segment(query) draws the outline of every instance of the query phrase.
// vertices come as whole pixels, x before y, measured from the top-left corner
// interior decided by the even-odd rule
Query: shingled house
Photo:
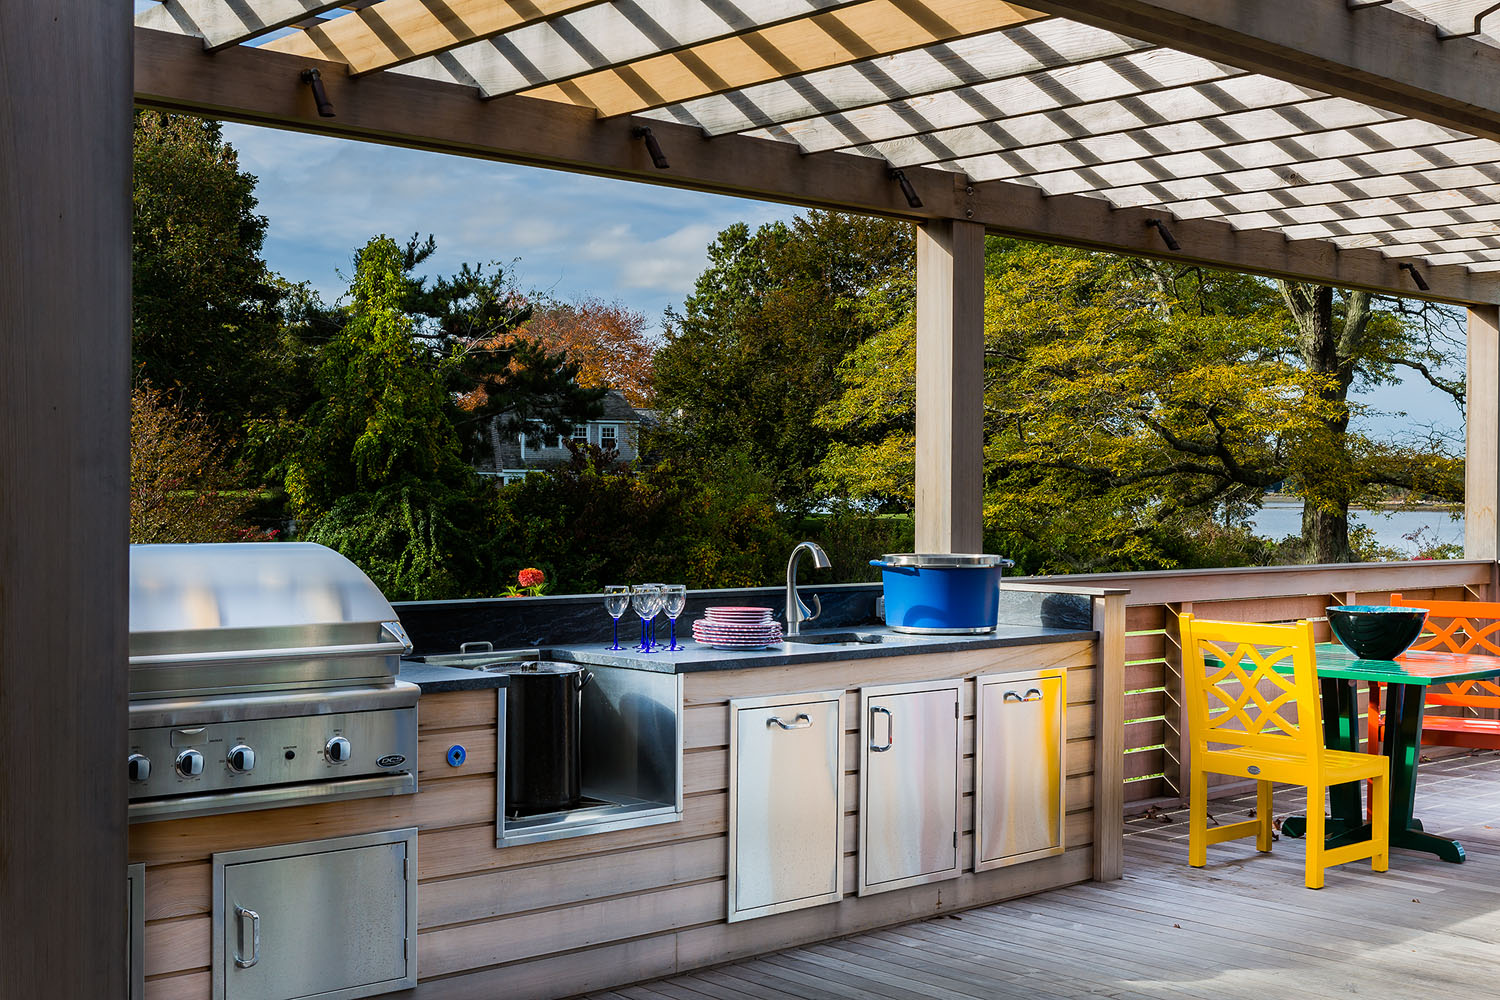
[[[634,408],[619,391],[610,389],[602,400],[603,414],[587,422],[573,425],[570,434],[556,435],[539,431],[508,435],[501,430],[499,421],[492,421],[488,429],[492,452],[489,460],[476,468],[481,475],[498,477],[504,484],[517,481],[528,473],[565,465],[571,458],[570,446],[593,445],[623,461],[635,459],[638,453],[638,435],[641,428],[654,423],[654,411]]]

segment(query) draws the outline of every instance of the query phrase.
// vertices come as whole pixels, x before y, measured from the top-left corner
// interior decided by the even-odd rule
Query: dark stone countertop
[[[597,644],[541,647],[520,651],[498,651],[484,654],[469,654],[470,663],[517,656],[590,665],[613,666],[675,674],[787,666],[910,655],[931,654],[1094,639],[1093,631],[1032,626],[1000,625],[994,632],[978,635],[922,636],[898,633],[884,626],[857,628],[860,635],[879,635],[882,642],[809,645],[787,643],[762,651],[717,650],[689,640],[682,652],[643,654],[626,648],[616,652]],[[422,684],[424,693],[437,690],[460,690],[498,686],[493,680],[506,676],[403,660],[401,677]],[[430,687],[408,671],[417,668],[441,672],[445,687]],[[807,629],[807,634],[818,634],[819,630]],[[474,680],[467,683],[463,674]]]
[[[401,660],[397,679],[417,684],[424,694],[469,690],[495,689],[509,686],[509,677],[505,674],[484,673],[461,668],[431,664],[410,660]]]

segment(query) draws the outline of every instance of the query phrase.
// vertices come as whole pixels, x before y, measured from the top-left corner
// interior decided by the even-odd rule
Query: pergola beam
[[[1432,24],[1379,5],[1350,10],[1344,0],[1037,0],[1032,7],[1272,76],[1491,139],[1500,139],[1500,63],[1492,46],[1472,38],[1440,40]]]
[[[515,96],[484,102],[470,88],[391,73],[349,79],[336,65],[243,46],[208,56],[194,38],[136,29],[136,97],[142,105],[236,121],[816,207],[909,219],[967,219],[997,232],[1100,249],[1173,258],[1214,266],[1383,291],[1407,287],[1395,262],[1373,251],[1339,251],[1329,243],[1289,242],[1276,233],[1241,232],[1212,221],[1172,224],[1183,251],[1169,254],[1145,221],[1157,214],[1145,209],[1113,210],[1102,199],[1046,196],[1034,187],[997,181],[967,190],[962,175],[917,167],[907,172],[924,205],[910,208],[880,160],[840,153],[804,156],[791,144],[739,136],[705,139],[696,128],[655,121],[651,123],[671,162],[671,170],[657,170],[631,130],[637,119],[598,119],[592,110]],[[1472,275],[1462,268],[1431,268],[1419,261],[1431,288],[1426,297],[1460,303],[1500,301],[1500,275]],[[298,74],[310,65],[320,65],[338,117],[322,120]]]

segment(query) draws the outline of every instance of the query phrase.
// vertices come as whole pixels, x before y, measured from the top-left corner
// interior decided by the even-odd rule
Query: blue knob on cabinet
[[[452,767],[456,768],[461,766],[465,763],[467,755],[466,749],[461,745],[455,744],[448,749],[446,756],[447,763]]]

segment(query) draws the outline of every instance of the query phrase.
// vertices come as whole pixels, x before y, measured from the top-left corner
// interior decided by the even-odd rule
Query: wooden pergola
[[[121,941],[126,796],[116,762],[125,731],[131,105],[912,221],[918,228],[918,548],[969,552],[980,547],[983,234],[1000,233],[1433,299],[1469,308],[1467,556],[1494,562],[1500,552],[1500,50],[1500,15],[1487,0],[1040,0],[1024,5],[988,0],[167,0],[134,12],[121,0],[54,0],[0,5],[0,738],[0,940],[35,946],[4,949],[0,996],[108,996],[122,980],[120,948],[79,943]]]

